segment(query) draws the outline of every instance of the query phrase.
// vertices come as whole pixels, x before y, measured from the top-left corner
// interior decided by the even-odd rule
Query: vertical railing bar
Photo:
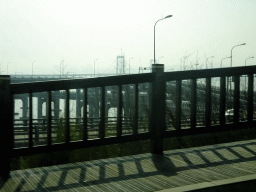
[[[152,112],[153,108],[153,84],[151,81],[149,84],[148,95],[149,93],[149,103],[148,110],[149,114],[148,112],[149,118],[149,132],[152,132],[154,130],[153,125],[154,118],[152,117],[153,111]],[[140,122],[140,126],[138,127],[142,127],[142,121],[143,117],[139,117],[139,114],[138,116],[138,122]],[[139,86],[138,88],[138,99],[139,97]],[[139,109],[139,100],[138,102],[138,111]]]
[[[164,131],[168,130],[167,129],[167,120],[166,122],[167,118],[167,112],[166,114],[167,108],[167,93],[166,95],[167,91],[167,81],[164,81],[164,85],[163,89],[164,93],[164,100],[165,102],[163,108],[164,112],[163,110],[164,120]]]
[[[230,78],[229,77],[223,76],[220,79],[220,112],[219,110],[220,115],[219,113],[220,117],[219,115],[220,121],[220,125],[224,125],[226,121],[225,117],[226,103],[226,78]]]
[[[138,106],[138,93],[139,95],[138,88],[138,83],[137,83],[133,86],[135,86],[134,93],[135,99],[134,103],[135,102],[134,121],[133,134],[136,134],[134,135],[138,134],[138,109],[139,111]]]
[[[253,79],[254,81],[253,76],[253,74],[249,74],[251,75],[248,75],[248,93],[247,108],[247,112],[248,116],[247,116],[249,124],[251,124],[253,120],[253,110],[254,112],[253,105]]]
[[[239,121],[239,113],[240,103],[239,99],[240,95],[239,90],[240,92],[240,76],[234,76],[234,85],[235,83],[234,90],[234,123],[238,123]]]
[[[176,83],[176,91],[175,95],[176,107],[176,129],[179,130],[181,129],[181,80],[177,80]]]
[[[12,136],[11,140],[12,138],[12,145],[11,149],[13,149],[15,146],[15,142],[14,138],[15,140],[14,126],[14,119],[15,105],[15,97],[12,93],[11,96],[12,104],[11,102],[12,106],[11,105],[13,114],[12,119],[12,127],[11,125],[12,129],[12,133],[11,138]]]
[[[51,113],[52,109],[51,104],[52,96],[51,91],[47,91],[47,97],[46,108],[47,128],[47,144],[48,146],[52,145],[52,135],[51,137],[52,131],[52,115]]]
[[[70,110],[69,112],[70,104],[70,91],[68,88],[66,91],[66,95],[65,110],[65,143],[69,143],[70,141]]]
[[[122,97],[123,99],[122,94],[122,85],[118,85],[118,104],[117,119],[117,137],[120,137],[122,134]]]
[[[206,90],[205,95],[206,93],[205,98],[205,125],[208,129],[211,125],[211,78],[206,78],[206,88],[205,92]]]
[[[101,97],[100,112],[100,119],[99,134],[99,138],[102,139],[105,137],[105,86],[101,87]]]
[[[83,141],[86,141],[88,138],[88,134],[87,119],[87,106],[88,102],[87,97],[87,88],[84,88],[83,91],[84,95],[83,93]]]
[[[32,107],[33,109],[32,96],[32,92],[30,92],[29,95],[29,148],[32,148],[33,146],[33,121],[32,123],[33,119],[33,115],[32,112],[33,114]]]
[[[80,122],[79,121],[79,118],[81,118],[81,107],[80,109],[81,105],[81,89],[76,89],[76,123]]]
[[[196,127],[196,79],[192,79],[191,82],[191,104],[190,102],[191,110],[191,127],[192,129]]]

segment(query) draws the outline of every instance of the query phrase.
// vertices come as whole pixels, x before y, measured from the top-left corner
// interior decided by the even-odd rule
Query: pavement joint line
[[[226,185],[234,184],[242,182],[256,180],[256,174],[252,174],[250,175],[249,175],[238,177],[226,179],[213,181],[209,182],[205,182],[196,184],[188,185],[180,187],[173,188],[161,190],[157,192],[184,192],[202,189],[207,188],[216,187],[220,187]]]

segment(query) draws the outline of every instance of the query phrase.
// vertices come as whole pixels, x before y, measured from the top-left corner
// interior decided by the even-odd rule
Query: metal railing
[[[82,79],[66,80],[42,82],[17,84],[11,84],[11,95],[28,93],[28,106],[33,106],[33,93],[46,92],[47,97],[46,100],[46,112],[47,134],[47,144],[42,146],[33,146],[33,120],[32,116],[33,112],[33,107],[29,107],[28,114],[28,147],[24,148],[13,148],[12,157],[16,156],[55,151],[70,149],[81,148],[100,145],[107,145],[121,142],[145,139],[150,139],[150,134],[149,132],[141,134],[138,135],[138,98],[139,97],[138,84],[143,83],[152,82],[154,79],[154,74],[144,74],[140,75],[129,75],[110,77],[104,77],[92,79]],[[54,124],[53,122],[51,101],[53,92],[59,90],[65,90],[66,97],[65,102],[65,112],[64,116],[65,124],[65,139],[64,143],[52,144],[52,128]],[[71,126],[70,121],[70,89],[82,89],[83,94],[81,98],[83,102],[82,134],[83,136],[82,141],[72,142],[70,140],[70,130]],[[136,88],[134,89],[135,100],[133,130],[132,135],[122,135],[122,103],[123,99],[122,88],[124,84],[134,84]],[[118,94],[117,124],[116,137],[105,137],[106,109],[105,111],[106,103],[106,86],[117,86]],[[98,137],[96,140],[88,138],[88,118],[87,116],[88,88],[100,87],[100,94],[99,103],[103,103],[99,108],[100,117],[98,123]],[[134,139],[133,135],[137,135],[139,136]],[[14,146],[14,139],[13,142],[13,147]]]
[[[9,105],[1,107],[1,113],[2,115],[7,108],[14,105],[14,94],[28,94],[28,100],[29,106],[33,106],[33,93],[46,92],[46,129],[44,133],[46,141],[44,145],[37,145],[33,142],[39,137],[35,137],[36,131],[34,130],[36,123],[33,122],[33,107],[29,107],[28,112],[28,132],[27,136],[28,142],[28,147],[15,148],[15,131],[15,126],[13,122],[13,115],[7,117],[9,125],[7,130],[2,129],[2,133],[10,136],[11,140],[9,157],[14,157],[39,153],[47,153],[55,151],[67,150],[128,142],[143,140],[150,140],[152,147],[152,153],[163,154],[163,142],[164,138],[223,131],[227,130],[250,127],[254,126],[254,95],[255,89],[254,76],[256,73],[256,66],[237,67],[229,68],[197,70],[190,71],[168,72],[164,72],[164,65],[160,64],[152,64],[152,73],[83,79],[63,80],[55,81],[12,84],[7,80],[9,76],[4,76],[6,88],[0,87],[6,91],[0,94]],[[52,92],[61,90],[65,90],[65,98],[64,131],[65,139],[60,143],[53,142],[56,126],[53,122],[54,118],[52,114]],[[71,132],[73,128],[72,121],[70,114],[70,89],[82,89],[82,117],[79,122],[81,134],[81,139],[74,141],[71,140]],[[100,89],[100,95],[97,104],[99,108],[99,115],[97,123],[97,130],[96,137],[90,137],[90,132],[91,126],[89,122],[88,111],[88,89],[96,87]],[[146,131],[143,132],[139,131],[140,105],[141,100],[140,95],[139,84],[148,83],[147,94],[147,107]],[[116,86],[117,98],[113,99],[118,103],[117,108],[116,120],[112,122],[108,121],[106,91],[108,86]],[[134,103],[129,122],[124,122],[124,99],[125,95],[123,85],[133,85],[133,97]],[[247,96],[246,118],[241,122],[240,115],[240,76],[247,75]],[[225,112],[229,103],[231,103],[234,109],[234,117],[231,123],[226,121]],[[182,102],[185,92],[188,95],[185,100],[190,100],[186,104],[190,110],[185,116]],[[234,77],[234,89],[227,90],[226,81],[230,76]],[[213,78],[219,78],[219,96],[216,89],[212,84]],[[114,130],[113,134],[107,136],[107,131],[109,131],[108,123],[115,125],[110,129]],[[168,95],[171,95],[172,105],[167,105]],[[199,79],[205,82],[203,86],[196,83]],[[125,134],[127,126],[131,128],[129,134]],[[186,91],[183,90],[182,81],[186,83]],[[218,106],[213,106],[213,100],[217,100]],[[211,91],[213,86],[214,91]]]

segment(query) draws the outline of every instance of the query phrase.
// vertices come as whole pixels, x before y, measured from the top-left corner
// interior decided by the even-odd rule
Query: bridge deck
[[[192,148],[171,150],[164,152],[164,156],[153,155],[149,153],[130,156],[73,163],[53,166],[11,171],[10,177],[6,183],[0,182],[0,191],[79,191],[155,191],[169,189],[180,189],[176,191],[183,191],[194,188],[199,185],[206,186],[205,183],[220,183],[223,181],[232,181],[238,178],[250,177],[256,174],[256,140],[251,140]],[[179,187],[186,187],[181,189]]]

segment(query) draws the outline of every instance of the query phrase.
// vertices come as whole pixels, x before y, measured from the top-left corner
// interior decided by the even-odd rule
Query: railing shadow
[[[177,176],[181,173],[186,172],[191,170],[199,172],[202,168],[214,168],[223,165],[228,165],[245,162],[255,161],[256,153],[256,139],[251,141],[232,144],[215,145],[188,149],[165,151],[164,155],[146,154],[137,155],[107,159],[103,159],[91,161],[79,162],[71,164],[65,164],[56,166],[44,167],[22,170],[12,171],[9,179],[5,182],[1,180],[0,187],[1,191],[9,186],[15,191],[55,191],[69,189],[81,189],[85,187],[89,187],[95,190],[114,188],[118,186],[121,191],[123,187],[129,191],[137,187],[144,191],[157,190],[155,182],[159,185],[157,178],[165,178],[166,180],[160,180],[165,187],[173,188],[176,185],[167,182],[168,178]],[[211,178],[218,179],[230,177],[236,177],[236,172],[229,175],[228,171],[223,170],[223,176],[220,172],[219,178]],[[248,174],[256,173],[256,169],[251,167],[246,168],[242,166],[240,171],[244,170]],[[201,178],[202,182],[206,180],[204,173],[196,179]],[[113,183],[123,183],[119,185]],[[237,176],[240,176],[238,172]],[[209,174],[207,177],[210,178]]]

